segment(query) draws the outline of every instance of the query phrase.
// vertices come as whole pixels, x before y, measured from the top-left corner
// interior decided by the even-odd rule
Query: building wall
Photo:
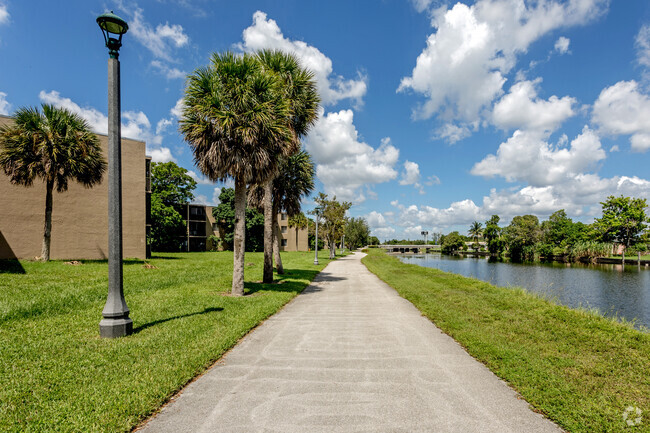
[[[89,190],[74,181],[70,181],[68,191],[61,193],[54,191],[53,200],[51,254],[51,259],[106,259],[108,254],[108,194],[107,171],[102,182]],[[14,258],[31,259],[41,255],[45,212],[45,184],[37,179],[31,187],[12,185],[4,172],[0,169],[0,259]],[[122,144],[123,222],[123,257],[145,259],[146,255],[146,175],[145,142],[123,138]],[[106,159],[109,139],[104,135],[98,135]],[[11,118],[0,116],[0,126],[11,122]]]
[[[288,216],[284,213],[278,214],[278,224],[280,228],[279,236],[280,236],[281,251],[308,251],[309,248],[308,243],[308,233],[307,229],[300,229],[296,232],[296,228],[289,227],[288,220]]]
[[[277,218],[280,229],[278,235],[280,237],[281,251],[308,251],[308,233],[307,229],[299,229],[297,233],[295,228],[288,227],[288,218],[286,214],[278,214]],[[212,214],[213,206],[205,206],[206,220],[205,218],[206,232],[206,250],[218,249],[218,246],[213,244],[208,238],[212,235],[219,237],[219,232],[217,226],[217,222]],[[201,206],[199,205],[190,205],[193,206]]]

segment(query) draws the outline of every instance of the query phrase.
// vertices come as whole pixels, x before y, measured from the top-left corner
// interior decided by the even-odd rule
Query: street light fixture
[[[123,290],[122,245],[122,205],[121,164],[121,121],[120,92],[120,66],[118,58],[123,34],[127,32],[129,26],[126,22],[112,12],[100,15],[96,20],[103,33],[106,46],[109,50],[108,69],[108,263],[109,267],[107,300],[102,313],[103,319],[99,322],[100,338],[115,338],[131,334],[133,329],[133,323],[129,316],[129,309],[124,298]]]
[[[319,221],[320,207],[315,207],[314,211],[316,218],[315,239],[315,254],[314,265],[319,265],[318,256],[318,225]]]

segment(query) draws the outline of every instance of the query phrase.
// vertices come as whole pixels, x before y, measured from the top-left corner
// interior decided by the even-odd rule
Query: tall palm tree
[[[193,151],[195,164],[212,181],[224,181],[228,178],[233,178],[235,183],[235,224],[232,293],[240,296],[244,294],[245,210],[246,206],[247,185],[263,183],[276,172],[279,158],[288,155],[291,150],[286,144],[295,138],[288,126],[291,107],[283,96],[281,82],[277,76],[263,69],[257,57],[248,54],[238,55],[231,52],[213,54],[210,65],[197,70],[188,76],[184,99],[184,108],[179,123],[179,129]]]
[[[479,221],[474,221],[470,227],[468,234],[473,237],[475,244],[477,245],[479,237],[482,235],[483,231],[482,227],[482,223],[478,222]]]
[[[317,119],[320,100],[316,89],[316,85],[313,73],[301,67],[295,55],[275,50],[263,50],[256,54],[264,69],[278,76],[282,82],[282,95],[289,104],[291,113],[288,125],[292,132],[293,140],[286,143],[291,154],[300,151],[300,137],[304,136]],[[278,213],[273,210],[273,175],[263,185],[264,192],[262,202],[262,206],[264,210],[264,260],[263,283],[269,283],[273,282],[273,261],[272,254],[277,236],[274,236],[274,223]],[[279,257],[279,250],[276,245],[276,263]],[[280,262],[277,266],[279,272],[283,270]]]
[[[37,108],[20,108],[14,114],[14,123],[0,128],[0,165],[13,184],[31,186],[36,178],[42,179],[46,187],[44,233],[40,259],[47,262],[50,257],[53,199],[53,191],[56,186],[57,193],[68,190],[68,181],[72,179],[89,188],[100,182],[107,165],[102,153],[98,138],[91,130],[87,122],[79,116],[65,109],[57,108],[52,105],[42,104],[42,112]]]

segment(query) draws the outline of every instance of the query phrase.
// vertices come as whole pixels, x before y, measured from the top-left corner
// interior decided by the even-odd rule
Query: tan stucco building
[[[186,223],[186,237],[183,243],[183,250],[188,251],[198,251],[215,250],[219,247],[211,242],[210,236],[214,236],[219,237],[219,231],[217,222],[214,217],[212,211],[214,207],[210,206],[195,204],[183,205],[180,212]],[[288,227],[288,218],[286,213],[282,213],[278,215],[280,247],[280,251],[308,251],[308,233],[307,229],[297,229]]]
[[[61,193],[54,191],[52,219],[51,259],[106,259],[108,254],[108,185],[106,171],[102,182],[89,189],[71,180],[68,191]],[[12,185],[4,172],[0,169],[0,259],[20,258],[31,259],[40,256],[43,237],[45,209],[45,184],[37,179],[31,187]],[[145,156],[145,142],[122,138],[123,241],[123,257],[145,259],[146,255],[146,230],[148,210],[149,172],[150,159]],[[98,135],[105,157],[107,157],[108,139],[106,135]],[[10,117],[0,116],[0,126],[12,121]]]

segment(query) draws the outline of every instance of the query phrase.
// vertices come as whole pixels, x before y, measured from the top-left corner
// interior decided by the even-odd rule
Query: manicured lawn
[[[519,289],[499,288],[481,281],[428,268],[404,264],[380,251],[371,249],[363,262],[371,271],[397,290],[399,294],[411,302],[439,327],[465,347],[468,352],[513,386],[531,405],[567,430],[573,432],[650,432],[650,335],[592,313],[559,306]],[[642,423],[633,427],[627,425],[622,416],[628,407],[642,409]]]
[[[86,262],[78,266],[55,262],[0,262],[0,432],[72,432],[111,432],[128,431],[157,409],[185,384],[208,367],[256,325],[277,311],[300,292],[328,262],[328,252],[319,253],[320,266],[313,266],[314,253],[282,253],[285,275],[276,277],[282,284],[266,285],[255,282],[262,279],[262,253],[246,253],[246,296],[238,298],[223,295],[230,290],[232,270],[232,253],[158,254],[148,262],[156,268],[146,268],[141,261],[127,261],[124,267],[125,296],[134,322],[134,335],[114,340],[100,339],[98,327],[107,292],[107,262]]]

